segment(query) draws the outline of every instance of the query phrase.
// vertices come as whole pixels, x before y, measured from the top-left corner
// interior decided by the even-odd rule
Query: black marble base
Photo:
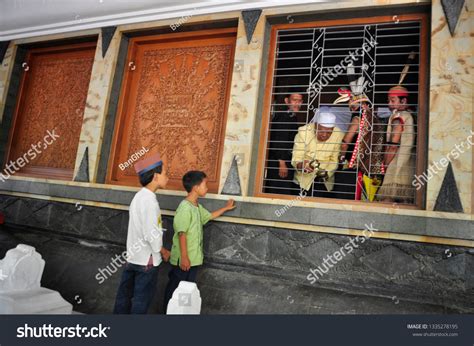
[[[211,221],[205,228],[205,263],[199,276],[198,283],[203,301],[202,313],[425,313],[474,312],[474,257],[472,249],[392,240],[370,239],[362,243],[313,284],[308,281],[309,270],[322,265],[325,257],[344,246],[355,237]],[[100,269],[111,268],[111,260],[124,251],[129,213],[124,211],[15,197],[0,196],[0,210],[5,213],[7,225],[1,229],[0,239],[9,239],[0,243],[0,255],[20,242],[35,246],[46,262],[42,285],[57,290],[74,306],[74,310],[86,313],[111,313],[120,276],[120,268],[101,284],[96,277]],[[160,313],[169,264],[162,264],[155,302],[150,312]],[[165,246],[170,249],[172,234],[172,218],[164,216]]]

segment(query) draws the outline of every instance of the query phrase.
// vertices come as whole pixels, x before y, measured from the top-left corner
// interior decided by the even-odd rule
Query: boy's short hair
[[[202,183],[203,180],[207,177],[205,173],[201,171],[189,171],[184,175],[182,179],[183,185],[186,191],[189,193],[191,192],[193,187],[198,185]]]
[[[146,186],[152,181],[155,173],[159,174],[163,173],[162,172],[163,165],[162,164],[142,174],[139,174],[139,180],[141,185],[145,187]]]

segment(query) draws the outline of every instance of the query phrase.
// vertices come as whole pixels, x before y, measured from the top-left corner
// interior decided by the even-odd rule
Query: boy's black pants
[[[151,303],[155,292],[158,274],[158,267],[150,267],[127,263],[123,271],[116,298],[114,309],[114,314],[146,314]]]
[[[166,288],[165,292],[164,307],[164,314],[166,314],[169,301],[172,297],[173,293],[178,286],[181,281],[196,282],[196,278],[199,266],[194,266],[190,267],[189,271],[184,271],[178,266],[172,265],[172,269],[170,271],[168,275],[169,277],[169,281]]]

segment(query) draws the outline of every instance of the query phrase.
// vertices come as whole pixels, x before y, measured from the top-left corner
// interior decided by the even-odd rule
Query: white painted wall
[[[263,8],[323,2],[327,2],[331,0],[268,0],[264,1],[254,0],[209,0],[205,1],[195,0],[0,0],[0,41],[82,30],[115,25],[127,24],[182,17],[193,15],[206,14],[246,9]]]

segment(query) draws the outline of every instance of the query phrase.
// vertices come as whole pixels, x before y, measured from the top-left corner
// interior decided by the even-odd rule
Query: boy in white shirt
[[[169,261],[170,252],[164,248],[162,238],[163,234],[161,213],[155,192],[166,187],[168,180],[165,167],[158,153],[136,163],[134,167],[139,177],[140,182],[143,187],[134,197],[129,208],[129,222],[127,240],[127,262],[123,271],[116,298],[114,310],[114,314],[146,314],[153,297],[155,291],[158,273],[158,267],[163,260]]]

